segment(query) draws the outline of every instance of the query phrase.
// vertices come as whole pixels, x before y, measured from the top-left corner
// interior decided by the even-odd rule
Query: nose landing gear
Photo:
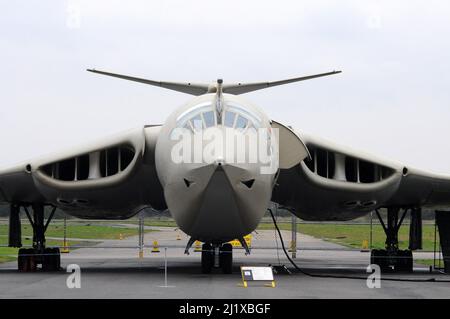
[[[213,245],[208,243],[204,243],[202,247],[201,263],[202,273],[207,274],[211,273],[213,268],[221,268],[224,274],[232,274],[232,265],[233,261],[232,254],[232,245],[229,243],[225,243],[221,245]]]
[[[232,246],[230,243],[226,243],[224,244],[223,244],[219,252],[219,261],[220,267],[221,267],[224,274],[231,274],[232,272],[233,257],[232,256]]]

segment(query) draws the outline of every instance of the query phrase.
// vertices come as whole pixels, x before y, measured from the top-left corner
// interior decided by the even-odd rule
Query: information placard
[[[249,266],[242,266],[241,269],[241,273],[244,287],[247,287],[247,282],[250,281],[264,281],[271,282],[271,287],[275,287],[273,272],[271,267]]]

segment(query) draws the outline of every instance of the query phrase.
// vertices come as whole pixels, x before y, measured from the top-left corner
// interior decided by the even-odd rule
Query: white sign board
[[[243,266],[241,269],[242,276],[244,281],[272,281],[274,280],[272,268],[270,267],[258,267]]]

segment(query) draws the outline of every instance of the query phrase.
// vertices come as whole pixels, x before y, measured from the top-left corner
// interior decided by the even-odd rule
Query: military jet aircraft
[[[21,247],[21,228],[19,214],[23,208],[33,227],[33,247],[19,249],[18,267],[20,271],[34,271],[40,264],[44,270],[54,270],[60,267],[59,249],[46,247],[45,232],[56,208],[76,217],[86,219],[128,219],[147,207],[159,210],[168,209],[181,230],[190,236],[186,253],[196,239],[203,242],[201,263],[203,273],[209,273],[213,267],[220,267],[226,273],[232,272],[232,247],[228,241],[238,239],[249,253],[243,237],[256,229],[271,201],[288,208],[291,213],[304,220],[313,221],[344,221],[354,219],[376,211],[386,233],[386,249],[372,251],[371,262],[386,268],[412,270],[412,250],[401,251],[398,247],[398,230],[407,212],[411,211],[412,223],[420,231],[422,206],[450,205],[450,177],[433,174],[347,148],[294,129],[267,116],[261,109],[242,98],[242,94],[275,86],[341,73],[336,71],[272,82],[244,83],[224,83],[221,79],[209,84],[161,82],[91,69],[94,73],[128,80],[194,95],[187,103],[173,111],[162,126],[153,124],[131,130],[56,154],[24,162],[16,166],[0,170],[0,203],[10,205],[9,246]],[[255,143],[265,151],[265,159],[248,160]],[[215,136],[223,151],[209,150],[210,144],[201,143],[209,133],[210,138]],[[387,223],[378,212],[379,208],[387,208]],[[52,207],[51,213],[45,221],[44,210],[46,206]],[[236,145],[224,141],[226,135],[233,141],[241,139]],[[419,238],[413,236],[412,246],[420,246]]]

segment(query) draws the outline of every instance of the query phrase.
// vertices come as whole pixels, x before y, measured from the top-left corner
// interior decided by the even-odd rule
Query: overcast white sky
[[[233,0],[221,1],[111,1],[78,0],[64,1],[4,1],[0,3],[0,95],[0,167],[99,138],[141,125],[163,123],[169,113],[192,97],[187,95],[140,84],[88,73],[84,69],[92,67],[159,80],[209,82],[221,77],[226,81],[264,81],[336,70],[344,70],[340,75],[270,89],[247,94],[246,98],[266,110],[270,117],[307,132],[359,149],[429,170],[450,173],[450,1],[237,1]]]

